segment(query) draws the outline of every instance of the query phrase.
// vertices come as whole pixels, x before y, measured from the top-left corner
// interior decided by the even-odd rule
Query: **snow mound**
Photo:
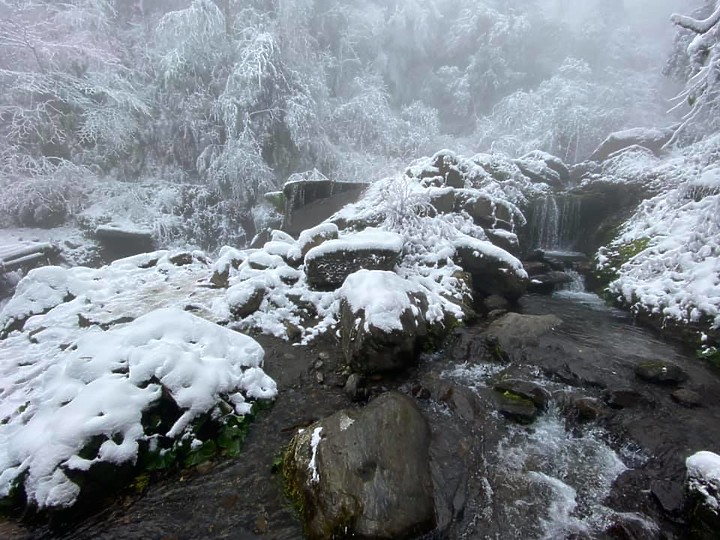
[[[363,309],[365,317],[365,330],[371,325],[383,331],[403,330],[403,326],[400,320],[401,315],[410,309],[416,317],[417,308],[409,295],[421,293],[420,287],[392,272],[375,270],[361,270],[348,277],[343,285],[338,291],[339,298],[348,302],[354,314]]]
[[[33,270],[19,284],[15,295],[0,313],[0,325],[6,337],[0,341],[0,498],[11,494],[22,483],[29,502],[40,507],[72,506],[81,491],[74,479],[97,463],[134,463],[143,452],[174,452],[178,445],[204,444],[194,438],[193,419],[210,413],[219,425],[250,412],[249,400],[274,398],[276,385],[261,369],[263,352],[255,340],[213,324],[219,320],[213,309],[220,292],[204,285],[212,269],[203,253],[177,254],[161,251],[123,259],[100,269],[45,267]],[[160,399],[171,399],[178,412],[161,432],[143,422],[145,412],[152,409]]]
[[[75,502],[81,488],[66,475],[67,470],[86,471],[96,463],[106,462],[117,465],[136,461],[141,442],[154,436],[181,437],[194,418],[211,410],[224,395],[233,404],[238,415],[251,411],[246,399],[272,399],[277,393],[275,382],[262,371],[263,350],[254,340],[175,308],[154,310],[124,326],[107,331],[96,328],[86,332],[67,348],[53,350],[49,340],[33,345],[31,340],[16,336],[0,353],[0,378],[4,390],[0,404],[0,496],[8,496],[16,481],[22,481],[29,501],[40,507],[67,507]],[[182,413],[167,433],[151,434],[142,422],[142,414],[160,399],[165,388]],[[92,459],[79,456],[91,439],[99,435],[105,439]],[[21,347],[36,348],[34,357],[18,354]]]
[[[402,236],[393,232],[380,230],[375,228],[369,228],[354,234],[350,234],[334,240],[329,240],[310,250],[306,255],[305,260],[307,261],[333,253],[344,251],[372,250],[382,251],[401,252],[404,245],[404,241]]]
[[[251,264],[253,260],[265,257],[249,251],[239,252],[234,255],[237,266],[225,264],[221,267],[229,271],[229,288],[224,299],[214,305],[215,317],[237,317],[232,326],[241,330],[257,330],[273,335],[306,343],[339,325],[342,300],[350,300],[367,308],[366,323],[381,328],[400,328],[400,318],[410,293],[423,295],[428,305],[424,318],[429,325],[443,325],[448,319],[463,320],[468,312],[470,292],[469,278],[455,261],[460,247],[471,247],[491,264],[522,279],[527,277],[518,259],[489,241],[484,229],[464,210],[439,212],[431,205],[431,195],[446,195],[466,205],[481,199],[489,204],[493,212],[502,212],[504,221],[512,225],[522,225],[527,221],[515,203],[525,201],[526,194],[537,193],[538,187],[529,182],[512,162],[497,156],[479,155],[469,159],[443,150],[432,157],[413,162],[406,174],[383,179],[371,184],[356,203],[348,205],[319,225],[300,233],[297,241],[286,239],[289,248],[279,248],[274,241],[268,242],[259,252],[276,254],[283,262],[274,259],[273,265],[260,271]],[[344,284],[334,290],[315,290],[310,285],[300,255],[306,251],[305,262],[333,253],[358,250],[378,251],[389,250],[401,253],[394,272],[368,273],[362,270],[347,277]],[[463,188],[436,185],[440,168],[461,174],[452,181]],[[373,290],[381,292],[388,297],[372,299]],[[506,232],[506,237],[515,238],[513,232]]]
[[[704,497],[705,505],[715,511],[715,513],[720,514],[720,456],[712,452],[706,451],[701,451],[694,454],[686,459],[687,479],[689,489],[700,494]]]

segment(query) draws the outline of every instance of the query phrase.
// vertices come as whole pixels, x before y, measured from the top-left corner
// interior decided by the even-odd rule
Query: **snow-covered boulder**
[[[717,538],[717,533],[720,528],[720,455],[707,451],[699,451],[686,459],[686,484],[690,501],[690,525],[693,538],[706,539]]]
[[[570,175],[566,165],[558,158],[544,152],[534,151],[516,160],[515,163],[522,173],[533,182],[538,183],[543,183],[557,189],[565,189],[570,178]]]
[[[420,167],[412,167],[408,169],[409,176],[416,176],[427,186],[457,188],[465,188],[465,175],[460,166],[460,161],[454,152],[447,150],[441,150]]]
[[[640,146],[649,149],[656,155],[660,154],[665,144],[671,139],[674,132],[674,128],[660,129],[636,128],[626,130],[613,133],[608,136],[589,157],[589,160],[598,162],[605,161],[613,154],[623,149],[633,146]]]
[[[191,461],[194,453],[215,450],[218,444],[207,435],[222,433],[231,439],[233,430],[239,426],[235,420],[250,412],[252,400],[275,398],[276,384],[262,370],[263,350],[254,340],[176,308],[153,310],[123,326],[104,331],[96,326],[87,330],[69,347],[53,347],[59,330],[49,327],[34,333],[35,351],[19,352],[29,345],[24,336],[12,336],[5,341],[0,356],[0,378],[4,392],[0,408],[0,497],[11,497],[21,489],[29,504],[42,508],[72,506],[81,494],[81,485],[92,485],[94,467],[133,465],[140,460],[145,464],[187,459]],[[203,437],[195,430],[196,422],[203,417]]]
[[[465,200],[462,206],[465,211],[472,217],[475,224],[480,226],[489,228],[500,227],[512,228],[514,208],[503,201],[495,199],[484,194],[470,193],[465,192]]]
[[[228,281],[231,269],[236,269],[246,260],[252,252],[252,250],[243,251],[229,246],[223,246],[220,250],[218,257],[212,267],[213,273],[210,280],[215,287],[224,288],[228,288]]]
[[[455,258],[460,266],[472,275],[473,286],[474,290],[484,296],[496,294],[511,300],[515,300],[523,294],[527,287],[527,274],[519,260],[511,254],[488,241],[480,240],[465,235],[458,238],[453,242],[456,252]]]
[[[230,312],[235,318],[240,319],[244,318],[256,312],[260,307],[264,299],[266,293],[265,284],[262,280],[256,279],[251,279],[239,283],[230,287],[227,292],[226,298]]]
[[[337,536],[369,538],[404,538],[415,537],[432,529],[435,524],[434,498],[429,456],[430,432],[426,421],[413,400],[395,391],[380,396],[364,408],[343,410],[300,431],[288,447],[283,464],[287,491],[297,497],[308,537],[315,540],[328,540]]]
[[[361,269],[378,270],[392,270],[402,252],[404,244],[403,238],[399,234],[372,228],[368,228],[358,233],[347,235],[337,239],[327,241],[308,251],[305,257],[305,268],[308,283],[316,289],[334,289],[340,286],[349,275]]]
[[[338,226],[334,223],[326,222],[301,232],[298,238],[296,249],[295,258],[304,259],[309,251],[326,241],[337,239],[339,235],[339,231]]]
[[[498,228],[485,228],[485,233],[490,241],[496,246],[516,256],[519,254],[520,250],[519,240],[516,234],[507,230]]]
[[[346,361],[356,371],[367,373],[400,369],[412,363],[428,330],[426,319],[428,300],[418,286],[392,272],[373,270],[360,270],[347,278],[337,294],[341,300],[340,317],[340,330],[342,346]]]

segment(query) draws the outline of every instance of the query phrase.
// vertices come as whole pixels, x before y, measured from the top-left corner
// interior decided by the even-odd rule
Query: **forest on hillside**
[[[293,174],[314,170],[336,181],[374,180],[398,170],[409,161],[446,147],[469,155],[482,151],[518,157],[532,150],[544,150],[571,164],[584,161],[610,132],[633,127],[662,127],[675,124],[694,106],[696,120],[679,133],[676,142],[688,142],[714,129],[701,105],[714,97],[703,89],[682,97],[674,114],[670,101],[701,68],[714,43],[706,43],[693,59],[686,50],[693,33],[669,22],[672,11],[692,12],[684,1],[600,0],[579,3],[566,0],[359,0],[347,3],[318,0],[74,0],[70,1],[6,0],[0,1],[0,181],[5,194],[0,202],[0,219],[5,227],[58,225],[99,200],[102,208],[91,219],[109,219],[97,214],[120,214],[137,223],[152,217],[156,236],[212,249],[227,243],[247,243],[269,218],[260,205],[264,193],[278,189]],[[695,2],[699,20],[712,11],[714,2]]]

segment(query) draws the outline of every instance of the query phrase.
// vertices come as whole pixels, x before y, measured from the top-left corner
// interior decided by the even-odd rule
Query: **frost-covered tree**
[[[718,106],[720,105],[720,2],[712,0],[696,13],[697,17],[674,14],[671,21],[682,30],[677,44],[685,46],[684,50],[687,60],[674,58],[670,67],[671,73],[688,76],[685,88],[678,98],[680,108],[686,104],[689,108],[676,135],[682,134],[690,126],[699,134],[717,131],[720,126],[720,118]]]
[[[664,111],[661,107],[662,101],[652,92],[652,84],[637,85],[637,73],[607,69],[602,71],[603,83],[599,82],[587,63],[570,57],[560,67],[555,75],[532,90],[515,92],[502,100],[494,109],[492,114],[480,120],[476,135],[479,146],[518,156],[535,149],[547,151],[569,162],[581,161],[587,158],[608,133],[633,126],[652,125],[665,121]]]

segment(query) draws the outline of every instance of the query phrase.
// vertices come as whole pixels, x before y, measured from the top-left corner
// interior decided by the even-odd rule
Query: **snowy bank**
[[[123,260],[102,269],[46,267],[32,271],[19,285],[15,296],[0,314],[0,322],[8,335],[0,344],[0,498],[14,495],[21,485],[29,504],[42,508],[72,506],[80,494],[79,476],[90,475],[95,464],[105,463],[117,466],[155,459],[170,465],[172,460],[189,458],[195,450],[208,452],[214,441],[199,439],[193,422],[201,418],[232,439],[226,431],[251,411],[253,400],[275,398],[277,385],[262,371],[263,349],[252,339],[185,311],[193,301],[196,312],[211,314],[211,291],[197,286],[198,280],[208,276],[209,266],[200,254],[180,256],[159,252]],[[162,403],[173,403],[162,412],[158,412]]]
[[[712,137],[646,169],[643,174],[659,193],[650,199],[643,201],[612,243],[600,250],[597,257],[599,269],[612,273],[614,279],[609,283],[609,290],[614,299],[640,313],[652,316],[663,322],[690,326],[696,329],[696,341],[700,341],[703,333],[717,334],[720,327],[720,198],[720,169],[712,156],[720,146],[720,137]]]

